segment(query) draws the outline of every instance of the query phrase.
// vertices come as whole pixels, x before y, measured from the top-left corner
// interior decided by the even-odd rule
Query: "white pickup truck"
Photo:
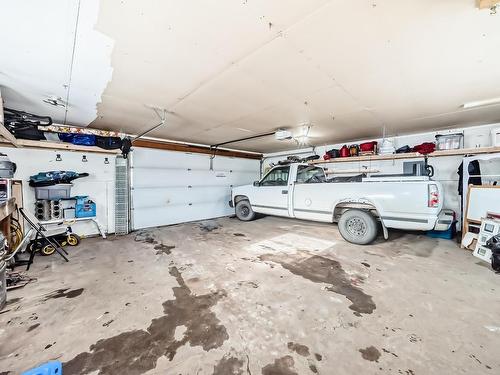
[[[448,230],[453,220],[453,212],[449,210],[442,210],[443,200],[442,185],[426,176],[404,176],[396,175],[365,177],[360,176],[337,178],[327,182],[324,168],[312,165],[295,163],[290,165],[273,167],[261,180],[251,185],[246,185],[233,188],[231,197],[230,206],[235,208],[236,216],[243,221],[249,221],[255,218],[257,213],[323,222],[337,222],[341,234],[345,240],[358,244],[369,244],[377,237],[379,225],[383,228],[385,239],[389,238],[387,228],[393,228],[409,230]]]

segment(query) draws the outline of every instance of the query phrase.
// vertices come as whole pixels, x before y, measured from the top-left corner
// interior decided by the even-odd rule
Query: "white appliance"
[[[495,128],[491,130],[491,145],[495,147],[500,147],[500,128]]]
[[[486,242],[492,237],[500,233],[500,220],[490,219],[483,219],[481,222],[480,232],[479,233],[475,250],[474,249],[473,255],[489,263],[491,262],[491,250],[486,247]]]

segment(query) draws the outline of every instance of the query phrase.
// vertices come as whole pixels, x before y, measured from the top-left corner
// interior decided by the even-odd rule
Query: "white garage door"
[[[235,212],[228,205],[231,187],[251,183],[259,178],[260,161],[256,160],[216,156],[213,162],[213,170],[210,170],[210,155],[141,148],[135,148],[131,154],[132,222],[132,228],[137,229],[226,216]]]

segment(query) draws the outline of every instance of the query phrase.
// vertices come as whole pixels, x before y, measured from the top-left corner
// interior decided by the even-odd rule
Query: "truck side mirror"
[[[254,181],[253,184],[253,186],[260,186],[260,182],[258,181]]]

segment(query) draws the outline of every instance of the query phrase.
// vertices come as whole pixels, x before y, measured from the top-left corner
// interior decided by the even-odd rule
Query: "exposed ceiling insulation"
[[[304,124],[311,124],[310,144],[324,144],[380,136],[384,125],[390,135],[500,121],[500,104],[463,110],[462,105],[467,102],[500,97],[500,16],[478,8],[475,0],[307,0],[279,0],[145,1],[99,0],[72,1],[54,0],[41,2],[33,1],[22,17],[22,28],[21,46],[0,58],[0,83],[6,104],[40,112],[45,108],[59,122],[64,121],[64,113],[41,102],[43,95],[65,96],[72,49],[74,45],[71,93],[69,100],[67,121],[73,124],[137,134],[157,123],[157,117],[150,107],[164,108],[172,112],[167,118],[167,125],[148,135],[160,138],[205,144],[213,144],[288,127],[300,134]],[[238,149],[265,152],[296,148],[294,141],[277,141],[270,137],[231,145]],[[43,63],[43,56],[35,56],[41,47],[54,53],[60,52],[60,62],[50,56],[50,64]],[[43,24],[53,31],[46,36],[37,21],[43,11]],[[16,2],[3,1],[2,8],[19,8]],[[80,9],[76,39],[74,33],[75,11]],[[31,65],[6,63],[31,58]],[[30,39],[37,32],[39,36],[35,42]],[[99,84],[90,85],[94,76]]]

